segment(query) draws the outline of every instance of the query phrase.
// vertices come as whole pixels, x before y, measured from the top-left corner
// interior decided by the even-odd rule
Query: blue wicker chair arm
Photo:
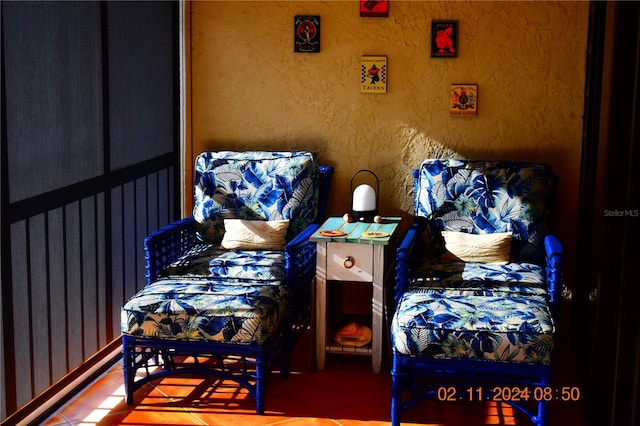
[[[285,250],[287,277],[287,286],[294,290],[300,286],[308,285],[315,275],[316,259],[316,243],[310,241],[310,237],[319,227],[321,223],[325,220],[330,186],[334,170],[333,166],[319,165],[319,195],[318,210],[315,222],[307,227],[288,242],[284,249]]]
[[[396,251],[396,263],[395,270],[396,274],[394,298],[394,302],[397,303],[399,299],[406,290],[409,283],[414,255],[413,254],[419,236],[423,229],[420,223],[414,223],[406,233]]]
[[[334,166],[320,165],[319,168],[320,181],[319,182],[320,187],[319,194],[320,194],[318,208],[318,212],[315,223],[321,224],[325,220],[328,203],[329,196],[329,192],[331,184],[332,177],[334,173]]]
[[[295,289],[299,286],[308,284],[315,273],[316,243],[309,240],[310,236],[319,228],[319,224],[311,224],[290,241],[284,248],[286,257],[287,281],[287,286],[291,289]]]
[[[564,251],[562,244],[555,235],[547,235],[544,242],[546,255],[546,273],[548,289],[552,304],[559,301],[563,288],[564,281],[562,263],[563,265]]]
[[[195,221],[192,215],[185,218],[169,224],[153,232],[145,238],[144,243],[147,284],[150,284],[156,280],[167,265],[176,260],[194,246],[195,242]]]

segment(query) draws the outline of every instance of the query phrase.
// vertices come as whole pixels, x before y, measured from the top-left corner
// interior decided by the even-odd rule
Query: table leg
[[[326,349],[327,307],[327,290],[326,265],[327,243],[317,243],[316,276],[316,311],[316,321],[315,325],[316,339],[315,346],[317,369],[324,370]]]
[[[382,355],[383,318],[384,312],[384,245],[374,245],[373,275],[372,315],[372,362],[373,372],[377,374],[381,371]]]

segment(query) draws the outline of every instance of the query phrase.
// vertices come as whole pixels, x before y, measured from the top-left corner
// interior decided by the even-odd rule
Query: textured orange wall
[[[207,1],[190,3],[191,83],[191,152],[224,149],[317,150],[323,163],[336,167],[330,213],[341,215],[349,209],[351,175],[362,167],[374,170],[381,182],[381,214],[409,216],[412,200],[410,172],[425,158],[444,155],[476,159],[530,160],[550,163],[560,177],[557,217],[563,227],[557,231],[570,249],[574,239],[580,157],[588,7],[587,1],[391,1],[388,18],[360,18],[357,1]],[[459,21],[459,57],[446,59],[429,58],[431,19],[450,19]],[[360,56],[368,54],[388,55],[389,78],[387,94],[360,94]],[[293,53],[293,21],[296,14],[321,15],[321,53]],[[479,88],[478,116],[472,118],[450,117],[448,92],[451,83],[477,83]],[[192,191],[188,175],[186,192]]]

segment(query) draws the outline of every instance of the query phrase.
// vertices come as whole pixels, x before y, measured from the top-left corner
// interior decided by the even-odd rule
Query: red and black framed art
[[[389,0],[360,0],[360,17],[387,17],[389,9]]]
[[[315,53],[320,52],[320,16],[296,15],[294,21],[294,52],[304,52]]]
[[[431,57],[437,58],[452,57],[458,57],[458,21],[450,21],[434,20],[432,21],[431,38]]]

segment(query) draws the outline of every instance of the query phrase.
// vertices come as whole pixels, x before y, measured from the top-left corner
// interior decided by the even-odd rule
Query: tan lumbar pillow
[[[224,248],[232,250],[282,250],[286,243],[286,236],[289,223],[289,220],[269,221],[237,219],[224,219],[225,233],[221,244]]]
[[[510,252],[512,236],[512,232],[508,232],[485,234],[472,234],[463,232],[449,231],[442,231],[442,233],[448,253],[443,257],[447,259],[458,259],[466,262],[489,263],[508,263],[510,258]]]

